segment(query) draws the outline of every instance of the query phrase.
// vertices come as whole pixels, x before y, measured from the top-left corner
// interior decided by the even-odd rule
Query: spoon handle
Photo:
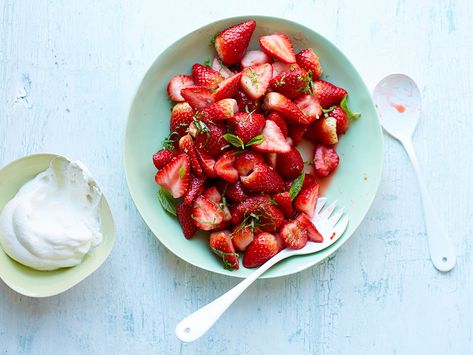
[[[452,243],[448,236],[446,228],[443,222],[440,218],[434,205],[427,190],[426,185],[420,170],[411,139],[404,139],[402,143],[411,161],[417,176],[417,178],[420,188],[424,209],[425,224],[428,237],[429,247],[432,261],[434,265],[439,271],[446,272],[452,270],[456,263],[456,254]]]

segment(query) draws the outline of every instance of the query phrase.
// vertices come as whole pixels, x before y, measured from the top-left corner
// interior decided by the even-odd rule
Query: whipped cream
[[[38,270],[53,270],[65,267],[70,267],[80,264],[87,253],[102,242],[103,237],[100,231],[100,204],[102,193],[86,168],[79,162],[71,162],[58,158],[50,162],[50,167],[22,186],[14,198],[7,203],[0,216],[0,246],[9,256],[20,263]]]

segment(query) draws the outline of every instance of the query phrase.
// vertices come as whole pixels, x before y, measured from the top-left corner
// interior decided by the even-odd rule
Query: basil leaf
[[[350,120],[356,119],[357,118],[361,116],[361,114],[359,113],[354,113],[350,110],[348,106],[347,99],[348,95],[345,95],[340,104],[340,106],[347,115]]]
[[[294,200],[300,192],[302,188],[305,176],[305,173],[303,172],[302,171],[301,175],[294,180],[290,188],[289,193],[292,201],[293,200]]]
[[[166,190],[162,188],[160,188],[157,194],[158,199],[163,208],[169,213],[175,216],[176,216],[176,212],[177,204],[176,199]]]
[[[262,143],[265,139],[264,135],[259,135],[254,137],[249,141],[246,144],[247,147],[253,145],[257,145]]]
[[[236,147],[241,147],[243,150],[244,148],[244,144],[240,137],[237,136],[229,133],[226,134],[222,136],[227,142]]]

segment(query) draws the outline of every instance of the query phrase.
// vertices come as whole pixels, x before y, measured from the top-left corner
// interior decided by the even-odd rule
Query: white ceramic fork
[[[176,327],[175,332],[177,337],[184,342],[192,342],[196,340],[206,333],[235,300],[260,276],[271,267],[280,261],[296,255],[302,255],[315,253],[325,249],[337,241],[344,232],[348,224],[348,218],[345,214],[344,208],[340,208],[334,213],[336,206],[336,202],[334,202],[324,209],[323,208],[327,200],[326,198],[319,198],[317,202],[315,214],[312,220],[317,229],[323,237],[323,243],[308,242],[304,248],[298,250],[284,249],[257,269],[248,277],[233,288],[212,302],[201,308],[190,315],[180,322]]]

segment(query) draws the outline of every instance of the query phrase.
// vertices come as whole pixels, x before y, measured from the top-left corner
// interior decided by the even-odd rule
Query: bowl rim
[[[131,119],[141,86],[144,80],[150,73],[152,68],[159,59],[166,55],[170,48],[175,46],[179,41],[200,31],[209,26],[212,26],[220,22],[235,21],[235,23],[246,21],[251,19],[258,22],[258,19],[263,20],[276,21],[298,26],[305,31],[312,32],[326,41],[337,50],[345,61],[349,63],[351,69],[360,79],[361,84],[369,95],[369,103],[373,108],[375,113],[377,125],[377,133],[381,141],[380,148],[380,156],[384,158],[384,138],[381,124],[372,97],[371,93],[362,77],[358,71],[341,49],[330,40],[318,32],[298,22],[275,16],[253,15],[240,15],[225,18],[221,18],[201,26],[177,38],[156,56],[148,68],[145,72],[136,88],[129,107],[123,142],[123,157],[125,173],[128,189],[134,205],[148,228],[163,246],[178,258],[200,269],[226,276],[242,279],[248,277],[246,276],[234,273],[226,273],[223,268],[215,270],[199,263],[187,260],[180,250],[164,243],[151,227],[140,206],[135,201],[137,194],[130,182],[127,160],[132,158],[127,157],[127,138]],[[271,279],[296,274],[313,266],[327,259],[333,254],[347,241],[353,236],[371,208],[379,190],[384,164],[384,159],[381,159],[379,166],[375,176],[371,176],[370,181],[374,183],[375,187],[368,199],[367,208],[359,222],[353,226],[353,230],[349,237],[344,239],[339,240],[328,248],[329,252],[323,259],[308,262],[300,267],[295,267],[288,271],[284,271],[277,274],[271,274],[265,273],[258,278],[263,279]]]

